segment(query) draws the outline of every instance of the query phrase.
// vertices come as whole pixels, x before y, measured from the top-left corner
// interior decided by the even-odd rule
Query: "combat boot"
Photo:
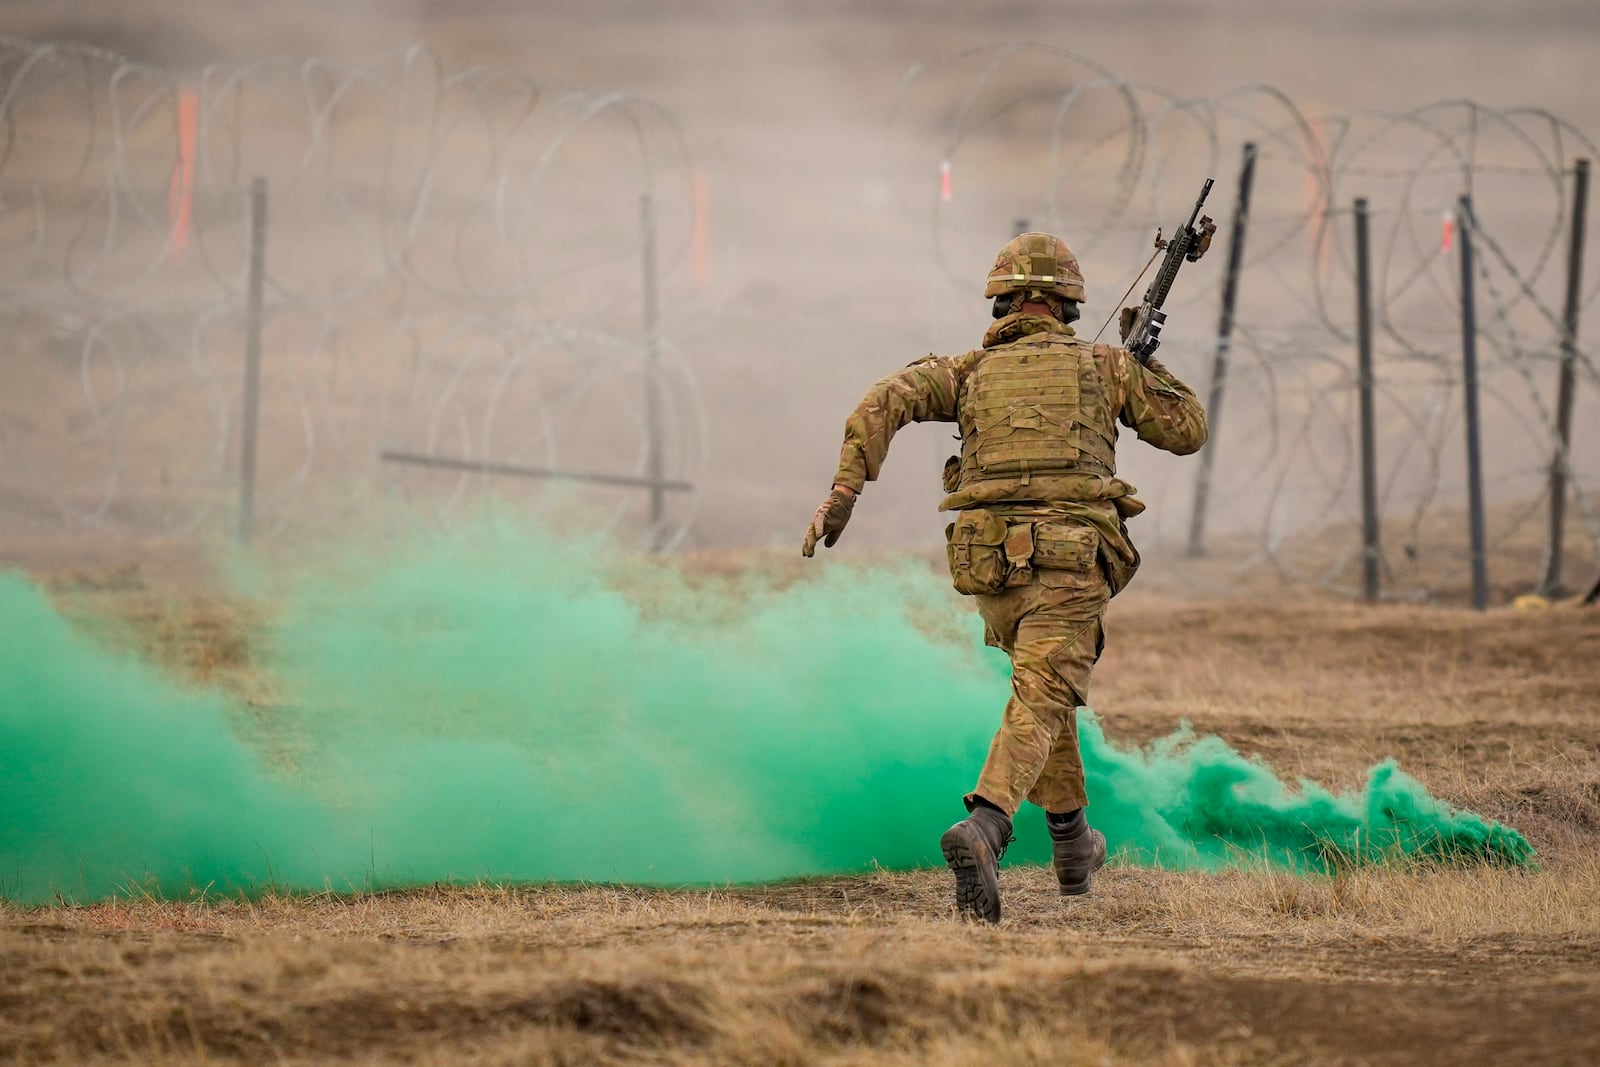
[[[1053,863],[1061,895],[1083,895],[1090,891],[1092,874],[1104,865],[1107,855],[1105,838],[1101,832],[1090,827],[1082,809],[1066,815],[1047,814],[1046,821],[1053,844]]]
[[[970,816],[947,829],[941,839],[942,852],[956,880],[956,900],[959,912],[964,916],[999,923],[1001,912],[998,879],[998,862],[1013,839],[1011,819],[1000,809],[984,802],[972,803]]]

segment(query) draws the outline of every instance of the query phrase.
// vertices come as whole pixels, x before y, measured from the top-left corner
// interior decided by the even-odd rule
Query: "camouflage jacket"
[[[895,432],[910,422],[957,422],[964,398],[965,382],[990,349],[1040,331],[1075,336],[1072,328],[1050,318],[1017,313],[995,322],[984,335],[983,348],[952,357],[928,356],[875,383],[848,418],[835,483],[859,491],[878,476]],[[1131,485],[1113,476],[1080,474],[1031,479],[1027,484],[986,482],[965,491],[948,485],[941,511],[986,506],[1016,517],[1075,518],[1097,526],[1113,555],[1136,558],[1120,520],[1143,511]],[[1153,446],[1182,456],[1197,451],[1207,440],[1206,414],[1191,389],[1153,358],[1142,365],[1124,349],[1108,345],[1094,345],[1094,362],[1118,421]]]

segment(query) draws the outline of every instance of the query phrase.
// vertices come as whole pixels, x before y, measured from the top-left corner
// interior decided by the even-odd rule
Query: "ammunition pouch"
[[[1099,535],[1092,527],[1066,523],[1008,522],[986,508],[960,511],[955,521],[946,526],[947,556],[954,588],[963,595],[995,594],[1009,588],[1030,584],[1036,577],[1045,584],[1058,585],[1089,581],[1099,565]]]
[[[1003,519],[988,510],[970,509],[958,513],[956,519],[946,527],[947,557],[955,590],[964,595],[993,594],[1005,589],[1008,575],[1005,547],[1008,528]]]

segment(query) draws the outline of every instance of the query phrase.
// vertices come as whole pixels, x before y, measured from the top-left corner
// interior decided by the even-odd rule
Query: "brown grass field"
[[[980,928],[956,920],[943,869],[679,893],[617,886],[428,887],[388,894],[179,901],[128,899],[80,907],[0,907],[0,1063],[786,1064],[1600,1064],[1600,608],[1367,607],[1274,586],[1220,568],[1167,584],[1154,566],[1114,607],[1093,701],[1116,741],[1155,739],[1186,719],[1289,775],[1354,789],[1373,763],[1392,756],[1441,798],[1519,827],[1539,850],[1537,870],[1385,866],[1314,878],[1260,870],[1208,875],[1112,865],[1087,898],[1064,903],[1044,868],[1006,870],[1004,923]],[[1251,0],[1108,5],[702,0],[669,5],[623,0],[284,0],[272,5],[226,0],[5,0],[0,30],[40,39],[82,39],[182,69],[281,52],[371,62],[421,39],[457,63],[511,63],[548,85],[630,90],[683,115],[709,174],[726,309],[712,325],[683,321],[715,434],[693,543],[715,555],[794,538],[834,467],[839,421],[872,379],[929,350],[963,351],[987,323],[982,302],[946,309],[873,286],[909,267],[932,276],[922,222],[901,220],[883,160],[887,112],[909,64],[980,45],[1023,39],[1080,50],[1132,79],[1202,97],[1256,82],[1280,87],[1310,113],[1410,109],[1440,98],[1543,107],[1599,131],[1593,67],[1598,5],[1573,0],[1280,4]],[[251,666],[252,616],[190,580],[195,547],[59,528],[33,473],[6,455],[0,519],[30,530],[28,542],[0,529],[0,559],[33,569],[74,617],[133,622],[145,656],[177,673],[251,701],[272,688]],[[849,552],[930,546],[941,441],[908,437],[850,533]],[[22,426],[69,421],[83,407],[77,360],[44,359],[36,382],[11,358],[4,387]],[[1487,456],[1524,473],[1491,487],[1491,506],[1523,510],[1547,455],[1510,433]],[[1460,554],[1424,555],[1405,578],[1459,603]],[[1309,546],[1297,564],[1349,584],[1352,538]],[[163,414],[142,462],[190,454],[193,427]],[[1543,543],[1496,545],[1497,604],[1510,598],[1510,551],[1531,576]],[[971,216],[986,235],[1034,204],[994,198]],[[1106,312],[1120,247],[1085,260]],[[632,331],[636,312],[601,309],[605,292],[571,314]],[[272,248],[318,236],[284,211]],[[1256,469],[1243,422],[1229,422],[1243,470]],[[930,180],[942,133],[930,125],[924,146]],[[263,443],[299,440],[298,414]],[[103,469],[86,462],[72,477],[96,488]],[[1287,299],[1252,282],[1244,301]],[[1584,379],[1579,429],[1597,394]],[[1457,534],[1459,499],[1440,503]],[[1205,368],[1173,364],[1193,382]],[[1574,571],[1592,584],[1591,556]]]
[[[1395,1063],[1452,1062],[1593,1063],[1600,1053],[1600,611],[1569,606],[1484,613],[1329,602],[1172,601],[1143,592],[1116,604],[1095,700],[1116,737],[1154,738],[1185,717],[1288,773],[1353,787],[1373,761],[1392,755],[1445,799],[1517,825],[1540,849],[1538,870],[1379,868],[1311,878],[1263,871],[1207,875],[1113,866],[1084,901],[1062,902],[1044,868],[1007,870],[1005,922],[979,929],[954,919],[943,871],[891,873],[706,892],[603,887],[438,887],[359,897],[271,897],[250,902],[131,900],[68,908],[0,907],[0,1062],[355,1063]],[[247,625],[206,596],[156,605],[135,589],[62,595],[69,607],[140,619],[152,658],[240,692],[249,686]]]

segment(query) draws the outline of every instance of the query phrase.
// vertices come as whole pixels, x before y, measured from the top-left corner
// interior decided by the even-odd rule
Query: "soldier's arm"
[[[974,354],[955,357],[927,357],[873,384],[846,422],[844,441],[834,485],[859,493],[866,482],[877,478],[895,432],[910,422],[955,421],[960,385]]]
[[[1152,356],[1143,365],[1129,355],[1125,360],[1126,372],[1126,391],[1119,416],[1123,424],[1133,429],[1139,438],[1159,448],[1180,455],[1195,453],[1207,442],[1208,430],[1205,412],[1193,391]]]

